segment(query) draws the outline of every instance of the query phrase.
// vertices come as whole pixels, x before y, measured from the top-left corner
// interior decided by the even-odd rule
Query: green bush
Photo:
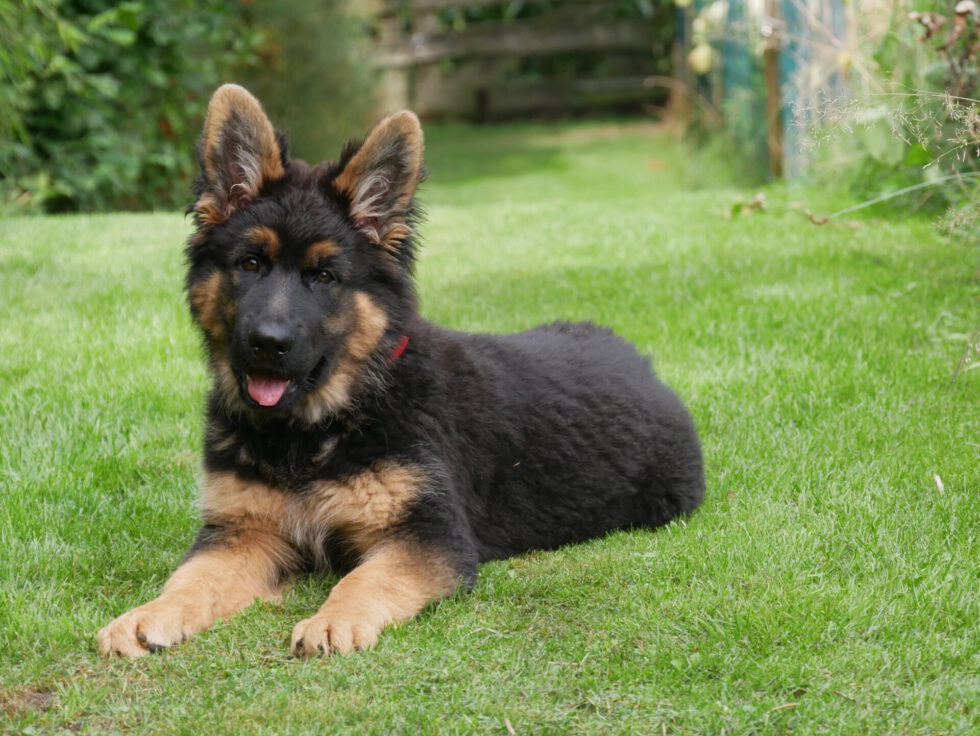
[[[187,155],[197,135],[209,95],[231,68],[253,62],[260,35],[246,25],[240,5],[218,0],[143,0],[119,3],[108,0],[0,0],[0,200],[6,209],[49,212],[171,208],[187,203],[188,181],[194,170],[193,156]]]
[[[814,160],[815,172],[867,199],[900,192],[907,193],[889,200],[889,206],[903,210],[948,211],[944,221],[962,234],[976,236],[980,213],[977,207],[980,163],[980,68],[976,63],[977,45],[980,41],[980,17],[975,10],[944,0],[921,0],[914,4],[894,0],[884,33],[858,35],[865,40],[855,47],[850,69],[845,69],[851,93],[847,99],[830,102],[813,128],[813,139],[819,143]]]
[[[944,222],[959,231],[977,234],[980,170],[980,14],[975,3],[952,0],[824,0],[812,3],[782,0],[776,3],[783,20],[772,23],[758,5],[741,0],[674,0],[683,9],[685,54],[680,72],[722,115],[693,117],[708,124],[693,129],[712,146],[724,150],[751,182],[754,162],[766,162],[766,126],[762,49],[768,44],[779,50],[783,111],[784,165],[791,175],[805,175],[868,201],[881,199],[894,211],[948,212]]]

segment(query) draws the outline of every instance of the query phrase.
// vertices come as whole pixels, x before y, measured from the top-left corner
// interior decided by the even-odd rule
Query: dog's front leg
[[[336,652],[343,653],[373,647],[379,634],[386,625],[412,618],[430,601],[443,597],[453,592],[462,575],[447,555],[424,544],[400,540],[390,540],[380,544],[368,552],[363,562],[338,583],[316,615],[297,624],[292,635],[291,649],[298,657]]]
[[[98,638],[101,654],[139,657],[179,642],[210,627],[216,619],[234,614],[251,604],[256,598],[269,599],[277,594],[284,573],[292,563],[294,551],[281,536],[270,527],[227,528],[205,526],[184,562],[167,581],[159,597],[118,617],[99,632]]]

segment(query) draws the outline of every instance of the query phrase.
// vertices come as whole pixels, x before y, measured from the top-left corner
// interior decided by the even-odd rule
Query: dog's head
[[[313,166],[288,159],[284,137],[275,130],[257,100],[240,86],[224,85],[212,96],[197,153],[200,169],[192,207],[198,228],[189,243],[187,288],[192,315],[204,333],[216,382],[216,395],[227,409],[254,417],[294,418],[311,425],[351,408],[367,385],[384,380],[387,359],[403,339],[405,321],[416,307],[411,277],[413,258],[413,196],[422,175],[423,135],[416,115],[404,110],[382,120],[361,145],[347,145],[338,163]]]

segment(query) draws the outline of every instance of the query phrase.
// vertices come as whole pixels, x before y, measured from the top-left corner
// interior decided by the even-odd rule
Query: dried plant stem
[[[821,224],[833,218],[856,211],[910,192],[940,184],[953,180],[980,176],[980,172],[965,172],[945,176],[935,180],[912,185],[838,211],[821,218],[809,214],[811,221],[815,224]]]

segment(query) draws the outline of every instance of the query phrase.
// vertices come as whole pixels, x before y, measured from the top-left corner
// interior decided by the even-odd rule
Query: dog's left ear
[[[198,155],[201,175],[197,185],[198,201],[192,206],[203,224],[209,225],[224,221],[235,211],[244,208],[256,197],[264,184],[285,177],[283,150],[275,130],[257,99],[241,86],[226,83],[217,89],[210,101],[201,139],[198,145]]]
[[[423,134],[418,118],[411,111],[401,111],[388,116],[373,129],[364,143],[343,167],[334,180],[334,187],[349,200],[349,215],[354,225],[374,243],[393,253],[412,230],[409,221],[413,196],[421,178],[423,155]]]

